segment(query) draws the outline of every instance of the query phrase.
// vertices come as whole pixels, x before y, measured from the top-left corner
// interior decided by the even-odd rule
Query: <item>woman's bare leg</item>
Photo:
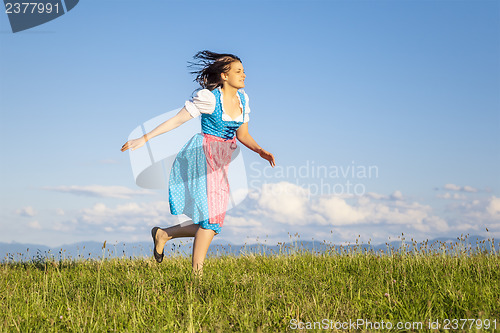
[[[204,261],[210,244],[215,234],[213,230],[208,229],[204,229],[200,227],[196,232],[195,237],[193,244],[193,249],[192,262],[193,272],[199,276],[203,275],[202,274],[202,270]]]
[[[200,225],[196,224],[192,223],[189,223],[184,222],[168,228],[158,229],[156,236],[156,251],[161,254],[165,245],[167,241],[174,238],[187,237],[195,237],[197,231]]]

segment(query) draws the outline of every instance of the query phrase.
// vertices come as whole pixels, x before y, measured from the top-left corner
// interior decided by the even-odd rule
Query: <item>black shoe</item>
[[[156,250],[156,234],[159,228],[160,227],[154,227],[151,232],[154,244],[154,246],[153,251],[155,260],[159,263],[161,263],[163,259],[164,255],[164,254],[163,250],[161,254],[159,254]]]

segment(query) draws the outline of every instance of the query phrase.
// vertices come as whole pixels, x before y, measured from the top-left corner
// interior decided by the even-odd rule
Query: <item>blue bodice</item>
[[[246,103],[245,98],[243,93],[239,91],[237,92],[240,98],[243,110],[243,121],[224,121],[222,118],[223,111],[222,106],[222,98],[220,90],[217,88],[211,91],[215,95],[216,103],[214,111],[210,114],[205,113],[201,114],[201,122],[202,132],[208,134],[220,137],[227,140],[233,139],[235,135],[236,130],[244,123],[245,115]]]

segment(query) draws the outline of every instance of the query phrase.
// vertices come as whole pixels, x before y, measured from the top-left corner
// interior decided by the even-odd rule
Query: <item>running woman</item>
[[[169,188],[169,202],[172,215],[186,214],[191,220],[166,228],[154,227],[151,232],[154,244],[153,254],[157,262],[162,262],[164,255],[164,246],[168,240],[181,237],[194,237],[192,260],[193,273],[201,275],[204,261],[210,244],[214,236],[220,233],[225,216],[229,196],[228,167],[233,153],[237,146],[236,139],[251,150],[257,153],[274,167],[275,161],[273,154],[261,148],[249,133],[248,125],[250,109],[248,96],[244,91],[246,75],[240,58],[232,54],[220,54],[204,50],[193,56],[196,61],[191,64],[199,67],[193,72],[196,76],[195,80],[201,87],[194,98],[186,102],[183,108],[173,117],[140,138],[126,142],[120,151],[134,150],[143,146],[150,139],[178,127],[190,119],[201,116],[201,133],[197,133],[188,141],[177,155],[170,171]]]

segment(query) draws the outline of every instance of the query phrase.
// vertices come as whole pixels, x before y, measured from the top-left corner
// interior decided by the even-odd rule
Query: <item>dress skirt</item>
[[[169,198],[170,210],[173,215],[185,214],[196,224],[200,224],[201,228],[213,230],[219,234],[225,217],[229,196],[228,169],[233,153],[237,147],[236,142],[236,137],[226,140],[217,136],[201,133],[197,133],[186,143],[176,157],[171,170],[169,182]]]

